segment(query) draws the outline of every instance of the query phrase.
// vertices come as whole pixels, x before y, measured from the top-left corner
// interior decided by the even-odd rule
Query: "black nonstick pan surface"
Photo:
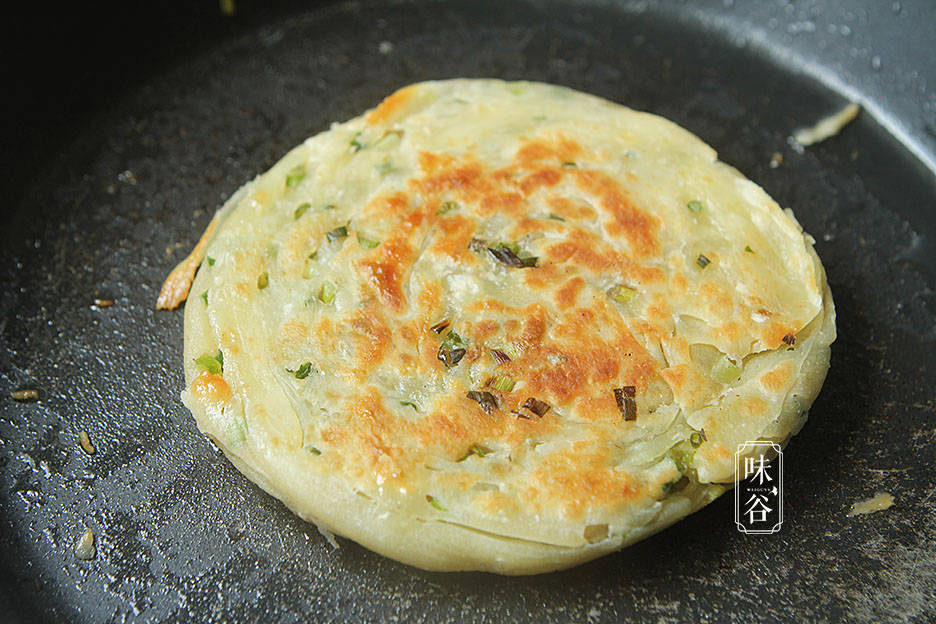
[[[5,622],[234,621],[834,622],[933,621],[936,617],[936,357],[936,253],[936,66],[936,7],[924,0],[832,2],[519,2],[514,0],[445,2],[237,4],[235,16],[222,15],[216,3],[74,8],[8,25],[4,58],[3,214],[0,261],[0,618]],[[828,379],[805,427],[785,451],[784,526],[775,536],[746,536],[735,529],[730,495],[658,535],[616,554],[566,572],[530,577],[428,573],[399,564],[339,538],[339,549],[239,474],[201,434],[180,402],[182,312],[155,312],[156,293],[167,272],[186,255],[223,199],[301,140],[376,104],[382,96],[411,81],[460,75],[553,81],[666,116],[696,133],[796,215],[816,240],[835,297],[839,331]],[[865,109],[840,135],[798,153],[786,140],[793,130],[837,110],[852,99]],[[851,504],[878,491],[893,493],[895,506],[872,515],[845,517]],[[97,555],[90,561],[77,560],[71,547],[87,526],[97,535]],[[15,402],[9,392],[36,388],[38,402]],[[97,452],[89,457],[78,444],[78,431],[87,431]],[[113,299],[112,307],[94,306],[94,299]]]

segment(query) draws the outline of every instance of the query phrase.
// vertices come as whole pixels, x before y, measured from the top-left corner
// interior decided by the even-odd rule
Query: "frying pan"
[[[924,0],[827,2],[522,2],[515,0],[460,0],[452,2],[238,3],[235,16],[223,16],[214,3],[74,8],[20,22],[5,40],[4,190],[0,314],[0,619],[8,622],[203,621],[711,621],[932,621],[936,616],[936,542],[934,308],[936,217],[936,70],[933,59],[936,8]],[[735,530],[730,495],[643,543],[567,572],[522,578],[425,572],[391,561],[340,538],[338,549],[239,474],[199,432],[180,402],[182,314],[154,311],[157,289],[170,268],[187,253],[223,198],[303,139],[376,104],[382,96],[412,81],[456,76],[487,76],[557,82],[665,116],[695,132],[796,215],[815,239],[836,298],[839,331],[828,379],[804,429],[785,450],[784,527],[774,536],[746,536]],[[863,103],[863,113],[838,136],[799,153],[786,142],[792,130],[833,112],[851,99]],[[851,503],[878,491],[893,493],[894,507],[872,515],[845,517]],[[96,534],[96,558],[78,561],[71,547],[87,526]],[[15,402],[10,391],[37,388],[38,402]],[[84,453],[76,435],[88,431],[96,454]],[[774,151],[784,157],[780,167],[769,166]]]

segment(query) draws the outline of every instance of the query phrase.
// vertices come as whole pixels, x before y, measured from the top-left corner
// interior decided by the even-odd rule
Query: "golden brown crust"
[[[209,302],[193,301],[186,312],[187,403],[203,428],[259,482],[303,515],[382,552],[434,569],[484,569],[522,573],[570,565],[637,540],[705,503],[729,476],[736,440],[766,436],[784,440],[796,430],[824,375],[835,327],[831,299],[809,239],[761,190],[715,159],[711,150],[673,124],[580,94],[544,85],[509,85],[495,81],[453,81],[407,86],[370,113],[310,140],[244,190],[210,244],[215,263],[196,277]],[[220,349],[224,356],[225,398],[192,361]],[[691,433],[704,429],[707,440],[700,448],[686,450]],[[416,527],[440,540],[433,545],[406,534]],[[330,509],[332,498],[350,501],[344,514]],[[683,491],[670,491],[684,476],[691,482]],[[357,517],[368,509],[382,519]]]

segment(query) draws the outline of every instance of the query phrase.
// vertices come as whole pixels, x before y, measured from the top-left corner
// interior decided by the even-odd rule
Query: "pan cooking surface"
[[[0,258],[0,569],[5,571],[4,621],[311,620],[539,621],[773,621],[795,615],[798,621],[932,619],[936,580],[934,342],[936,184],[931,173],[867,111],[835,138],[797,154],[785,141],[793,129],[839,109],[846,100],[790,56],[731,30],[730,2],[711,9],[723,21],[703,19],[676,3],[538,5],[486,0],[478,2],[321,5],[242,26],[171,67],[140,78],[116,100],[100,102],[71,135],[38,155],[30,176],[12,180]],[[562,573],[525,578],[428,573],[393,562],[339,538],[339,549],[240,475],[201,435],[180,402],[182,311],[157,313],[153,307],[161,280],[195,243],[214,211],[234,190],[305,138],[364,110],[401,85],[420,80],[460,76],[542,80],[562,84],[668,117],[694,132],[795,214],[816,240],[836,301],[839,331],[828,379],[805,427],[786,449],[784,527],[776,536],[746,536],[735,531],[730,494],[653,538],[600,560]],[[821,18],[777,9],[779,26],[794,34],[828,28],[829,38],[853,36]],[[876,514],[846,519],[850,504],[879,490],[894,494],[895,507]],[[79,562],[71,547],[87,526],[96,536],[96,558]],[[38,402],[15,403],[8,394],[23,387],[39,390]],[[97,453],[88,456],[79,445],[78,431],[87,431]],[[782,166],[770,167],[773,152],[783,155]],[[95,299],[113,299],[112,307],[93,306]]]

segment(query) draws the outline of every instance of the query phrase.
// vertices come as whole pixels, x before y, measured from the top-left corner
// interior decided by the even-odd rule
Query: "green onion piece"
[[[288,172],[286,176],[285,183],[287,188],[294,188],[303,180],[306,175],[305,167],[302,165],[297,165]]]
[[[632,300],[637,294],[636,290],[623,285],[616,285],[608,290],[608,294],[611,299],[619,303],[626,303]]]
[[[704,255],[700,253],[696,260],[696,264],[701,268],[705,268],[712,262]]]
[[[505,242],[501,242],[496,245],[496,248],[507,249],[514,253],[515,255],[519,255],[520,251],[520,246],[516,243]]]
[[[428,494],[426,497],[427,502],[435,508],[440,511],[447,511],[438,501],[436,498]]]
[[[310,374],[311,368],[311,362],[307,361],[301,364],[297,370],[293,371],[286,370],[289,372],[293,372],[294,376],[298,379],[305,379]]]
[[[207,262],[209,266],[213,266],[215,263],[215,259],[212,257],[208,256],[207,258]]]
[[[195,363],[202,369],[205,370],[211,374],[217,375],[222,373],[222,364],[213,356],[205,354],[195,359]]]
[[[357,237],[358,242],[363,248],[371,249],[377,247],[381,242],[369,239],[362,237],[358,232]]]
[[[548,216],[548,218],[555,220],[561,221],[563,222],[567,220],[563,217],[554,213],[550,212]]]
[[[377,172],[382,175],[385,175],[393,171],[394,167],[393,163],[389,160],[385,160],[374,166],[374,167]]]
[[[748,245],[746,245],[744,249],[745,252],[751,253],[755,253],[753,249]]]
[[[698,448],[703,442],[707,441],[707,437],[703,429],[699,431],[694,432],[690,435],[689,441],[692,448]]]
[[[336,209],[336,205],[334,204],[328,204],[323,207],[323,210],[331,210]]]
[[[689,483],[688,477],[682,476],[681,477],[672,481],[665,483],[662,487],[662,494],[664,497],[676,492],[680,491],[686,487]]]
[[[398,403],[402,406],[405,406],[410,407],[416,411],[418,412],[419,410],[418,406],[414,403],[410,401],[401,401]]]
[[[352,152],[356,152],[359,151],[365,147],[365,145],[357,140],[361,136],[362,132],[358,131],[353,137],[349,143],[352,149]]]
[[[702,211],[702,203],[698,200],[692,200],[688,202],[687,207],[690,211],[698,213]]]
[[[516,382],[511,378],[504,376],[496,376],[491,383],[491,386],[496,390],[502,392],[510,392],[514,387]]]
[[[294,219],[298,219],[311,207],[311,203],[302,203],[295,209],[294,214]]]
[[[319,456],[322,454],[321,450],[313,446],[306,446],[305,449],[310,453],[314,455]]]
[[[336,285],[332,282],[328,280],[322,283],[318,296],[319,300],[325,303],[330,303],[334,299],[336,292]]]
[[[208,303],[208,290],[205,290],[201,295],[201,297],[207,307]]]
[[[739,377],[741,373],[741,368],[725,356],[714,365],[711,372],[713,379],[718,382],[724,384],[731,383]]]
[[[221,365],[223,370],[223,354],[220,348],[215,358]]]
[[[340,226],[326,233],[326,237],[329,242],[334,242],[342,239],[348,236],[348,231],[346,226]]]
[[[562,163],[562,167],[567,169],[576,168],[577,168],[577,163],[571,161],[567,161]]]
[[[474,454],[480,457],[484,457],[492,451],[487,448],[477,444],[473,444],[469,450]]]
[[[401,138],[399,132],[389,131],[380,139],[376,142],[375,147],[384,150],[389,150],[399,145]]]
[[[442,203],[438,210],[437,209],[436,215],[442,215],[455,209],[459,206],[455,201],[447,201]]]
[[[268,272],[263,272],[258,278],[257,283],[257,287],[261,290],[266,288],[269,283],[269,279]]]
[[[485,447],[475,443],[467,450],[463,456],[456,460],[457,462],[461,462],[467,459],[472,455],[476,455],[480,457],[483,457],[492,452],[491,449]]]
[[[536,115],[531,118],[535,121],[543,121],[547,119],[548,118],[544,115]]]
[[[690,445],[685,442],[681,442],[675,446],[665,455],[670,458],[675,464],[677,468],[681,473],[685,473],[688,469],[692,467],[695,450]]]

